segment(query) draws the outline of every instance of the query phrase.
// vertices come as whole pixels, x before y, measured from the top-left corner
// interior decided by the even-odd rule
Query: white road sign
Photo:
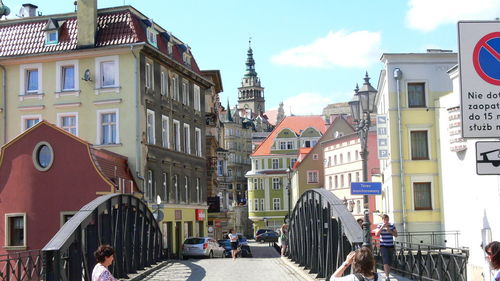
[[[463,21],[458,23],[459,49],[459,59],[462,119],[462,136],[465,138],[483,138],[500,137],[500,21]]]
[[[476,170],[478,175],[500,175],[500,141],[493,142],[495,141],[482,141],[480,142],[476,142]]]

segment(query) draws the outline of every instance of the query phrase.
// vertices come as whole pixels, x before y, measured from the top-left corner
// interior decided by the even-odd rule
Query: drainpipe
[[[6,117],[7,111],[7,95],[6,91],[7,87],[7,72],[6,68],[2,65],[0,65],[1,70],[2,68],[3,74],[3,112],[4,130],[4,139],[3,144],[7,143],[7,115]]]
[[[139,86],[139,59],[134,52],[132,45],[130,50],[135,59],[135,79],[134,81],[135,95],[136,129],[136,177],[141,180],[144,185],[144,179],[141,174],[141,137],[142,135],[140,129],[140,112],[139,114],[140,106],[140,92],[138,88]],[[141,194],[143,191],[143,184],[140,189]]]
[[[402,143],[402,135],[401,112],[401,105],[400,101],[401,89],[400,83],[402,78],[402,72],[399,68],[395,68],[394,71],[393,76],[396,81],[397,99],[398,126],[398,131],[399,153],[400,177],[401,198],[402,208],[402,216],[403,232],[406,232],[407,228],[406,200],[406,192],[404,182],[403,154]]]

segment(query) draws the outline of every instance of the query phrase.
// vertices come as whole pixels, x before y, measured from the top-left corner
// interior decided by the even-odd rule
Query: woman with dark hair
[[[491,266],[493,270],[498,270],[495,275],[494,280],[496,281],[500,281],[500,242],[496,241],[494,241],[490,243],[485,247],[485,251],[487,255],[487,257]]]
[[[228,237],[230,240],[232,257],[234,261],[235,260],[239,251],[238,248],[238,244],[239,238],[237,234],[235,234],[233,229],[230,229],[229,232]]]
[[[94,253],[97,263],[94,268],[92,274],[92,281],[117,281],[112,275],[108,268],[112,263],[114,259],[114,249],[109,245],[100,245]]]
[[[375,260],[372,253],[370,249],[365,247],[363,247],[350,253],[347,257],[344,263],[335,271],[329,281],[373,281],[382,280],[383,276],[381,274],[374,272],[375,264]],[[352,264],[354,273],[343,277],[344,271]]]

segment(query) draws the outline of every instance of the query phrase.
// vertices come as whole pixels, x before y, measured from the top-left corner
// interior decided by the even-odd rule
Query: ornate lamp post
[[[370,114],[374,112],[375,104],[375,98],[377,93],[376,89],[372,87],[369,81],[370,79],[367,72],[364,79],[364,82],[360,90],[356,85],[355,93],[353,100],[349,102],[349,104],[354,121],[357,125],[355,128],[359,136],[361,144],[361,150],[360,155],[362,160],[363,176],[363,181],[368,182],[368,151],[367,146],[369,129],[371,124]],[[372,243],[370,232],[369,210],[368,195],[363,195],[364,215],[364,221],[363,225],[364,235],[364,239],[363,246],[371,248]]]

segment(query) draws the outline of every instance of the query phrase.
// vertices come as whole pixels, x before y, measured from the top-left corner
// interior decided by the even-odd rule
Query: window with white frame
[[[318,183],[318,171],[307,171],[307,183]]]
[[[342,189],[345,185],[344,179],[344,175],[341,175],[340,178],[340,186]]]
[[[195,155],[201,157],[202,155],[202,146],[201,133],[201,129],[199,128],[195,128]]]
[[[179,203],[180,201],[180,193],[178,179],[178,175],[174,175],[173,180],[173,184],[175,195],[175,199],[176,203]]]
[[[416,130],[410,132],[411,146],[411,159],[414,160],[429,160],[428,134],[428,130]]]
[[[274,190],[279,190],[280,188],[281,183],[279,178],[272,178],[272,186]]]
[[[431,186],[431,182],[413,182],[414,208],[416,210],[432,210],[432,197],[431,193],[432,191]]]
[[[259,178],[259,188],[260,190],[264,190],[264,180],[261,178]]]
[[[259,199],[254,199],[254,205],[255,211],[259,211],[260,210],[259,205]]]
[[[186,105],[189,105],[189,84],[187,80],[183,80],[182,83],[182,103]]]
[[[58,30],[49,30],[51,31],[46,31],[45,35],[46,35],[45,41],[45,45],[56,45],[58,42]]]
[[[119,63],[118,56],[110,56],[108,57],[100,57],[96,58],[96,85],[98,88],[115,87],[119,87]]]
[[[330,189],[333,188],[333,181],[332,176],[329,176],[329,187]]]
[[[339,184],[338,180],[338,176],[336,175],[334,176],[335,188],[338,188],[339,187],[338,183]]]
[[[155,144],[155,115],[154,111],[148,109],[147,112],[147,125],[146,131],[147,139],[147,143],[150,144]]]
[[[21,117],[21,132],[23,132],[32,127],[41,121],[41,115],[24,115],[22,116]]]
[[[97,133],[98,138],[96,143],[101,144],[119,144],[119,118],[118,113],[119,115],[118,109],[110,109],[108,110],[101,110],[97,111],[98,128]]]
[[[145,63],[145,87],[148,89],[152,89],[153,87],[153,64],[151,61],[147,60]]]
[[[156,30],[152,27],[148,27],[147,30],[147,37],[148,43],[149,43],[156,48],[157,48],[157,34]]]
[[[273,198],[273,210],[281,210],[280,198]]]
[[[279,169],[279,159],[272,159],[272,169]]]
[[[57,114],[57,125],[64,130],[72,134],[77,136],[78,134],[78,113],[76,112],[69,112],[65,113],[61,113]]]
[[[172,82],[173,92],[172,90],[173,99],[177,101],[180,101],[179,92],[179,80],[178,76],[174,74],[172,77]]]
[[[161,95],[166,96],[168,96],[169,84],[169,79],[167,70],[162,67],[161,69],[160,80],[160,91]]]
[[[169,131],[169,117],[164,115],[162,115],[162,146],[166,148],[170,148]]]
[[[352,178],[351,173],[348,173],[348,186],[350,187],[352,180]]]
[[[166,172],[162,173],[162,177],[163,195],[163,201],[168,202],[169,200],[169,182],[168,173],[164,173]]]
[[[27,64],[20,66],[20,85],[21,95],[26,95],[33,94],[42,93],[42,64]]]
[[[173,143],[173,147],[176,151],[180,151],[181,150],[180,137],[180,122],[177,120],[173,120],[173,139],[172,137]]]
[[[356,172],[356,182],[360,182],[360,173],[358,172]]]
[[[198,85],[194,85],[193,87],[194,99],[194,109],[198,111],[201,111],[201,100],[200,87]]]
[[[148,170],[147,177],[146,195],[146,199],[151,200],[155,199],[153,197],[154,182],[153,173],[153,171],[152,170]]]
[[[258,180],[259,179],[255,178],[253,180],[253,188],[254,190],[258,190],[259,188],[258,184]]]
[[[343,154],[340,154],[340,164],[343,164]]]
[[[227,169],[227,175],[228,177],[232,177],[233,175],[233,170],[231,169]]]
[[[190,132],[190,128],[189,124],[184,124],[183,127],[183,136],[184,140],[183,147],[185,153],[190,154],[191,152]]]
[[[254,170],[259,170],[259,160],[254,160]]]
[[[222,160],[217,160],[217,176],[223,176],[224,161]]]
[[[265,203],[264,199],[260,199],[260,210],[263,211],[265,210],[265,206],[264,201]]]
[[[347,152],[347,161],[348,163],[351,162],[351,152]]]
[[[408,83],[407,87],[408,89],[408,107],[413,108],[417,108],[426,107],[425,88],[425,83]]]
[[[359,160],[359,155],[360,157],[359,152],[357,149],[355,152],[355,160]]]
[[[189,203],[190,202],[189,199],[190,201],[189,194],[189,180],[188,176],[184,176],[184,186],[185,198],[185,202]]]
[[[196,190],[197,198],[196,202],[199,203],[201,202],[202,194],[201,195],[202,190],[200,184],[200,178],[196,178]]]
[[[56,62],[56,92],[71,91],[75,91],[79,89],[78,67],[79,65],[78,60],[71,60],[67,61],[60,61]]]
[[[6,225],[5,234],[6,240],[5,238],[6,245],[4,246],[11,247],[23,247],[27,246],[26,243],[26,214],[22,213],[14,213],[8,214],[8,212],[5,216]]]

